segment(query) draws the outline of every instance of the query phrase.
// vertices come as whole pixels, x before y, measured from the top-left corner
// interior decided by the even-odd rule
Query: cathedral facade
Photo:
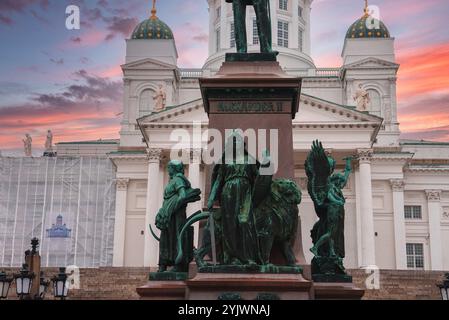
[[[290,75],[302,78],[302,89],[299,111],[293,122],[293,137],[295,168],[295,179],[303,194],[303,200],[299,208],[302,230],[302,238],[306,259],[309,263],[313,255],[307,251],[311,246],[310,230],[317,219],[308,193],[304,162],[313,140],[319,139],[340,165],[346,156],[356,156],[349,184],[344,191],[346,198],[345,240],[346,252],[345,264],[346,268],[375,267],[382,269],[409,269],[440,270],[449,269],[449,249],[442,243],[449,243],[449,144],[401,140],[397,111],[397,74],[400,67],[396,61],[394,45],[395,40],[385,24],[371,16],[368,7],[348,29],[346,36],[342,41],[342,65],[337,68],[316,68],[311,53],[310,14],[313,0],[270,0],[273,41],[273,49],[279,51],[278,60],[282,68]],[[235,44],[232,5],[223,0],[208,0],[209,14],[209,55],[202,69],[182,69],[177,65],[178,54],[172,29],[159,18],[154,10],[150,18],[140,23],[126,42],[126,63],[122,66],[124,86],[123,118],[121,122],[120,141],[108,155],[116,169],[116,186],[113,261],[114,266],[157,266],[158,245],[149,232],[149,224],[154,225],[155,216],[163,200],[163,188],[168,180],[166,166],[173,148],[180,145],[174,133],[182,131],[194,134],[195,129],[203,134],[208,128],[208,117],[204,110],[198,78],[213,76],[224,61],[226,53],[235,51]],[[207,167],[202,160],[202,152],[206,145],[205,140],[181,146],[190,155],[186,166],[186,175],[194,187],[202,188],[202,202],[189,205],[188,212],[193,213],[206,204],[209,185]],[[247,14],[248,46],[249,52],[257,52],[259,48],[254,10],[249,7]],[[64,145],[59,145],[58,155],[63,153]]]

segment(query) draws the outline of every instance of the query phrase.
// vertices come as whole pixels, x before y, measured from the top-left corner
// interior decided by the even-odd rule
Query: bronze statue
[[[229,3],[232,3],[234,16],[234,28],[236,44],[238,53],[247,53],[247,43],[246,20],[246,6],[253,5],[256,15],[257,26],[261,53],[272,53],[272,34],[271,27],[270,4],[270,0],[225,0]]]
[[[351,171],[351,164],[352,158],[346,158],[346,167],[343,174],[338,173],[334,173],[336,162],[332,157],[327,156],[321,142],[314,141],[312,147],[305,164],[306,173],[308,177],[308,191],[313,201],[316,213],[320,219],[315,224],[311,232],[313,242],[313,246],[310,250],[315,256],[312,261],[312,274],[315,278],[314,281],[320,281],[326,278],[336,282],[339,280],[345,281],[350,278],[346,274],[343,262],[345,255],[344,235],[345,199],[342,190],[346,185]]]
[[[183,252],[185,253],[183,259],[177,263],[175,263],[177,255],[177,246],[178,236],[186,221],[186,208],[188,203],[200,200],[200,189],[192,189],[190,183],[184,175],[184,166],[182,162],[175,160],[171,160],[168,165],[168,171],[170,180],[164,191],[164,202],[156,217],[156,227],[161,230],[159,252],[159,272],[167,271],[167,266],[175,266],[171,271],[176,272],[187,272],[189,264],[193,257],[193,228],[183,235]]]
[[[248,153],[244,147],[244,142],[242,137],[238,134],[233,134],[226,145],[226,150],[222,158],[221,164],[215,165],[212,177],[212,187],[208,204],[208,209],[212,210],[214,203],[217,199],[220,203],[222,218],[222,231],[226,236],[223,240],[224,264],[244,265],[247,264],[257,264],[260,260],[255,223],[254,211],[252,199],[252,194],[255,181],[258,175],[258,168],[256,162]]]
[[[207,212],[198,212],[190,217],[181,231],[181,235],[194,223],[204,219],[209,219],[203,232],[202,247],[193,252],[200,272],[237,272],[241,271],[262,272],[289,272],[300,273],[302,269],[296,265],[296,259],[293,247],[295,241],[298,222],[298,205],[301,201],[301,192],[293,181],[282,179],[273,180],[271,175],[260,175],[259,168],[269,167],[271,160],[268,152],[264,152],[262,162],[257,162],[246,150],[243,138],[237,133],[233,133],[227,142],[225,151],[220,162],[213,168],[212,185]],[[182,261],[182,235],[178,244],[178,254],[177,261]],[[213,259],[213,265],[206,263],[204,259],[206,255]],[[219,207],[214,207],[214,202],[218,202]]]

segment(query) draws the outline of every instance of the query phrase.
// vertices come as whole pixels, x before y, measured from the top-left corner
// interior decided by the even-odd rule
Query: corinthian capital
[[[405,183],[403,179],[391,179],[390,182],[391,186],[394,192],[395,191],[403,191]]]
[[[428,201],[440,201],[441,197],[441,190],[425,190]]]
[[[117,190],[122,191],[126,191],[128,186],[129,180],[128,178],[118,178],[114,181],[116,182]]]
[[[371,149],[359,149],[358,151],[357,149],[359,163],[370,163],[373,154],[373,150]]]
[[[147,151],[147,155],[149,162],[160,162],[162,158],[162,149],[158,148],[148,148]]]

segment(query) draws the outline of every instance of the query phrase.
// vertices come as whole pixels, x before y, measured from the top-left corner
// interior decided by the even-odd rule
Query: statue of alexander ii
[[[260,51],[263,53],[272,53],[272,34],[271,27],[270,4],[270,0],[226,0],[227,3],[232,3],[234,16],[234,28],[237,51],[239,53],[247,53],[247,44],[246,21],[246,6],[251,5],[253,6],[256,14],[257,25],[260,47]]]

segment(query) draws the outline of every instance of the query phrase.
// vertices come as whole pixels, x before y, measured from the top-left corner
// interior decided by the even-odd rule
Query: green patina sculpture
[[[250,5],[254,6],[256,17],[260,47],[261,53],[272,53],[272,33],[271,28],[270,5],[270,0],[226,0],[226,2],[232,3],[234,16],[234,28],[236,45],[238,53],[247,53],[247,43],[246,20],[246,7]]]
[[[208,212],[200,212],[190,217],[180,234],[182,234],[194,223],[203,219],[209,218],[204,231],[201,248],[195,250],[194,255],[200,272],[258,272],[275,273],[279,272],[294,273],[301,273],[301,268],[296,263],[296,258],[293,249],[298,223],[298,205],[301,200],[301,192],[293,181],[282,179],[273,180],[271,175],[261,175],[259,169],[270,166],[270,159],[267,151],[261,164],[252,158],[244,147],[243,137],[235,133],[228,140],[221,162],[214,167],[210,197],[208,203]],[[210,258],[215,255],[216,265],[207,264],[204,259],[207,254]],[[178,241],[178,252],[182,251],[182,241]],[[177,261],[183,257],[179,254]],[[213,205],[218,204],[218,208]]]
[[[257,264],[260,260],[259,249],[256,230],[256,220],[254,215],[253,198],[253,190],[256,179],[258,176],[258,166],[245,149],[243,139],[240,135],[236,134],[230,137],[230,141],[225,146],[226,149],[221,160],[221,164],[215,165],[212,176],[212,186],[210,196],[208,202],[208,209],[212,210],[215,201],[219,201],[221,209],[221,213],[222,231],[224,236],[223,241],[223,264],[246,265]]]
[[[346,158],[346,166],[344,174],[334,173],[336,162],[332,157],[327,156],[321,142],[314,141],[310,152],[305,163],[305,167],[308,180],[308,191],[313,201],[316,213],[320,219],[315,224],[311,232],[313,242],[313,246],[310,250],[314,255],[312,262],[312,275],[315,281],[332,282],[346,282],[351,281],[351,277],[346,275],[345,269],[343,265],[343,260],[345,256],[344,234],[345,200],[342,190],[347,183],[351,170],[351,164],[352,158]]]
[[[164,191],[164,202],[156,217],[156,227],[161,230],[159,248],[159,273],[167,271],[167,267],[173,266],[172,272],[188,272],[188,264],[193,260],[193,228],[189,228],[182,236],[182,241],[183,245],[182,250],[184,254],[182,259],[175,261],[178,254],[177,242],[182,228],[186,222],[186,208],[188,203],[200,200],[200,189],[192,189],[190,183],[184,175],[184,166],[182,162],[175,160],[171,160],[168,165],[168,171],[170,180]]]

